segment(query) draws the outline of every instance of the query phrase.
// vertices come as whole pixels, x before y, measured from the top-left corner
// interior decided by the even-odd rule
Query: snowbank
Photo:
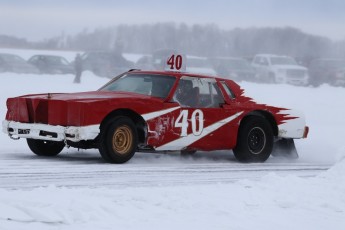
[[[232,184],[179,186],[169,187],[106,189],[78,189],[58,188],[53,185],[46,188],[39,188],[28,191],[14,190],[0,190],[0,223],[1,229],[44,229],[165,229],[290,229],[342,229],[345,224],[345,195],[345,159],[328,171],[314,178],[300,178],[293,176],[280,177],[275,174],[270,174],[257,181],[241,180]]]

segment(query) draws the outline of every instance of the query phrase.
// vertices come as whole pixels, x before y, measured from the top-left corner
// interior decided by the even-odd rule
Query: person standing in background
[[[82,60],[79,53],[78,53],[75,58],[74,64],[75,70],[75,76],[74,83],[81,83],[81,77],[83,69],[82,68]]]

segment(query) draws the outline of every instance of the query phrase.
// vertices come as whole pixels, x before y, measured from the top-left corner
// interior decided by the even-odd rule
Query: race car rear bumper
[[[81,126],[83,127],[69,126],[70,127],[48,125],[46,124],[28,123],[24,123],[4,120],[2,123],[3,132],[9,135],[12,139],[24,138],[28,138],[44,140],[55,141],[63,141],[70,140],[68,141],[78,142],[82,140],[91,140],[95,139],[100,132],[99,125]]]
[[[303,113],[297,110],[286,110],[282,111],[282,114],[287,114],[287,118],[286,119],[282,124],[278,125],[278,137],[288,139],[294,139],[307,138],[309,130],[309,128],[306,124],[305,118]]]

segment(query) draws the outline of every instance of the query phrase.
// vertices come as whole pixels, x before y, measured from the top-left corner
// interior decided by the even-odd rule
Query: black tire
[[[99,146],[99,150],[102,157],[106,162],[113,163],[118,163],[116,164],[124,163],[131,159],[135,153],[137,149],[138,141],[138,136],[136,128],[132,120],[126,117],[118,117],[111,123],[110,123],[109,127],[105,127],[102,131],[101,138]]]
[[[51,141],[32,139],[27,139],[27,143],[31,151],[35,154],[39,156],[55,156],[59,154],[63,149],[65,146],[64,142],[60,141],[59,142],[55,141]]]
[[[311,80],[310,80],[309,84],[310,82],[310,86],[311,85],[314,87],[318,87],[322,84],[321,83],[319,80],[315,79]]]
[[[248,119],[240,126],[238,134],[237,143],[236,147],[233,150],[235,156],[239,161],[244,162],[263,162],[267,160],[272,152],[273,146],[273,137],[274,139],[272,128],[268,121],[262,117],[255,116]]]
[[[270,71],[268,78],[268,83],[273,84],[277,83],[276,82],[275,74],[271,72]]]

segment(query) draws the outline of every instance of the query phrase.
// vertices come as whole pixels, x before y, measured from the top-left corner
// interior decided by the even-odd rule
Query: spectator
[[[81,81],[81,77],[83,69],[82,64],[82,60],[79,53],[78,53],[75,58],[74,64],[75,70],[75,76],[74,83],[80,83]]]

